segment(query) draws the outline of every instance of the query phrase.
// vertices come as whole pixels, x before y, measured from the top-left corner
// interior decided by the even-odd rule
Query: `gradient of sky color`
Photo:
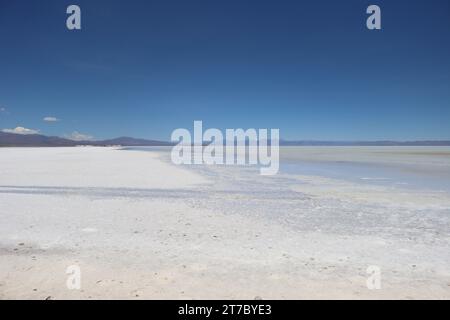
[[[205,127],[230,128],[279,128],[283,139],[344,140],[401,140],[450,139],[450,4],[449,0],[381,1],[347,0],[343,1],[184,0],[180,1],[119,0],[48,0],[42,1],[0,0],[0,129],[20,126],[38,130],[43,134],[63,136],[75,131],[101,138],[124,136],[169,140],[172,130],[182,127],[191,128],[194,120],[203,120]],[[77,3],[82,9],[82,31],[66,30],[66,7]],[[382,31],[371,31],[366,28],[366,8],[371,4],[380,5],[382,12]],[[56,117],[61,121],[43,121],[43,117]]]

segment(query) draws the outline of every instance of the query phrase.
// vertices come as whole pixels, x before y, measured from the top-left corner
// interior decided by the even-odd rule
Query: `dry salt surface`
[[[267,299],[450,299],[450,194],[441,190],[422,190],[352,182],[320,176],[284,173],[274,176],[260,176],[258,168],[214,166],[175,166],[170,163],[167,152],[155,149],[148,152],[110,148],[79,147],[73,148],[0,148],[0,299],[253,299],[258,296]],[[67,288],[67,267],[76,265],[81,269],[81,286],[79,290]],[[368,266],[377,266],[381,271],[381,289],[371,290],[366,286]]]

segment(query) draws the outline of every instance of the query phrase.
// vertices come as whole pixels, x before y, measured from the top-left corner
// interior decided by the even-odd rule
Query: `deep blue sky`
[[[173,129],[181,127],[192,128],[193,120],[204,120],[204,127],[233,128],[280,128],[283,139],[348,140],[409,139],[450,139],[450,4],[448,0],[383,1],[345,0],[312,1],[182,0],[178,1],[52,0],[38,1],[0,0],[0,109],[0,129],[21,126],[38,130],[42,133],[61,136],[76,131],[100,138],[108,138],[122,135],[168,140]],[[366,27],[366,7],[375,3],[382,8],[382,31],[369,31]],[[69,4],[79,4],[82,11],[82,31],[66,30],[66,9]],[[62,119],[54,124],[42,120],[46,115]]]

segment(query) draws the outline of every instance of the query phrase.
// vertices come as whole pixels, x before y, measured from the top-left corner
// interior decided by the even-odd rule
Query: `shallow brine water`
[[[307,175],[344,180],[358,183],[418,189],[428,189],[438,191],[450,192],[450,147],[280,147],[280,173],[296,175]],[[128,147],[124,150],[163,151],[169,156],[171,147]]]

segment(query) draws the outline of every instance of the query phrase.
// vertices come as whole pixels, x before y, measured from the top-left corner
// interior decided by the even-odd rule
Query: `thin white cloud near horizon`
[[[13,129],[2,129],[2,132],[7,133],[18,134],[22,135],[26,135],[39,134],[39,130],[31,129],[19,126]]]
[[[48,122],[57,122],[61,120],[57,118],[52,116],[46,116],[48,117],[44,117],[43,120],[43,121]]]
[[[94,140],[94,137],[91,135],[80,133],[78,131],[74,131],[69,135],[65,135],[65,138],[75,141],[89,141]]]

